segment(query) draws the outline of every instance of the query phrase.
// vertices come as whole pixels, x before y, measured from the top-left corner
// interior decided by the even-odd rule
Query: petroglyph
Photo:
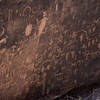
[[[27,25],[27,26],[25,30],[25,35],[28,36],[31,34],[32,30],[32,24],[31,24]]]
[[[43,35],[43,31],[46,25],[47,19],[48,19],[46,15],[46,12],[43,12],[43,17],[40,23],[39,28],[38,35],[39,37],[42,33]]]

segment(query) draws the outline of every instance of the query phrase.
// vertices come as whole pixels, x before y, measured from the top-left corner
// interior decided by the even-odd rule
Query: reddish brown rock
[[[67,0],[9,0],[1,0],[0,3],[0,100],[15,100],[22,99],[30,100],[32,99],[37,100],[42,97],[46,97],[46,98],[51,100],[56,97],[66,93],[74,88],[94,83],[99,81],[100,73],[100,27],[99,29],[100,23],[100,1],[98,0]]]

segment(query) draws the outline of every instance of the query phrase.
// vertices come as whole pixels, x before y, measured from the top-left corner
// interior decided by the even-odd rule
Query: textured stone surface
[[[49,98],[53,98],[56,96],[61,95],[67,92],[72,89],[83,85],[90,84],[99,80],[100,74],[100,27],[99,29],[100,23],[100,1],[98,0],[41,0],[1,0],[0,3],[0,100],[9,100],[14,99],[12,100],[24,99],[29,100],[29,98],[33,98],[37,100],[42,96],[46,96]]]

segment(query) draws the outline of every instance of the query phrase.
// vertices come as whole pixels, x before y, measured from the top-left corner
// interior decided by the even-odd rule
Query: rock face
[[[51,100],[56,97],[68,92],[70,90],[77,87],[84,85],[92,84],[93,82],[97,82],[100,78],[100,27],[99,29],[100,23],[100,1],[98,0],[39,0],[1,0],[0,3],[0,100],[32,100],[37,100],[44,96]]]

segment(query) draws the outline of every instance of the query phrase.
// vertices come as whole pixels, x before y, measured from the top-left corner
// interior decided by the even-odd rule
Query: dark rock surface
[[[72,89],[85,85],[91,84],[99,81],[100,77],[100,18],[100,1],[98,0],[40,0],[1,0],[0,3],[0,100],[18,100],[22,99],[31,100],[38,100],[40,97],[47,96],[47,100],[49,99],[52,100],[56,96],[62,95],[62,94],[66,93]]]

